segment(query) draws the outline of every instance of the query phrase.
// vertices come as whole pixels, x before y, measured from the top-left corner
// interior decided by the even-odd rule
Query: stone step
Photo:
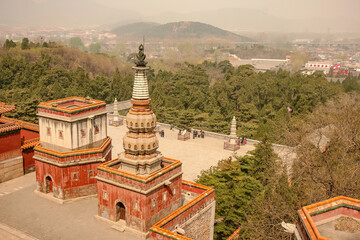
[[[115,224],[111,226],[112,228],[118,231],[123,232],[125,231],[126,224],[125,221],[121,221],[121,220],[119,221]]]

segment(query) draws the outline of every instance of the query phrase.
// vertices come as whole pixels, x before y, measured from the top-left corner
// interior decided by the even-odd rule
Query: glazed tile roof
[[[10,132],[21,129],[21,126],[17,124],[13,123],[8,123],[4,124],[0,124],[0,134],[1,134],[5,133]]]
[[[22,128],[30,130],[37,132],[39,132],[39,125],[24,121],[12,118],[10,118],[2,116],[0,119],[0,123],[14,123],[20,125],[21,127]]]
[[[21,147],[22,150],[24,150],[34,147],[38,144],[40,143],[40,138],[33,138],[35,139],[31,139],[24,141],[23,145]]]
[[[124,171],[111,167],[119,161],[118,158],[112,160],[104,163],[99,166],[98,170],[122,176],[127,177],[136,181],[147,183],[167,172],[182,165],[182,163],[178,160],[173,159],[164,157],[163,160],[168,162],[171,163],[171,164],[147,176],[144,176],[138,175]]]
[[[109,137],[107,137],[100,147],[96,148],[94,148],[84,149],[71,151],[61,152],[43,147],[42,146],[41,144],[38,144],[34,150],[60,158],[66,158],[81,155],[91,154],[98,153],[102,153],[107,147],[111,146],[111,138]]]
[[[4,113],[9,112],[15,110],[15,106],[13,105],[8,105],[2,102],[0,102],[0,115]]]
[[[87,98],[77,97],[73,96],[75,97],[71,97],[60,99],[54,100],[46,102],[41,102],[38,106],[39,112],[43,109],[48,110],[70,114],[72,114],[104,106],[105,108],[106,104],[104,101],[92,99],[88,97]]]

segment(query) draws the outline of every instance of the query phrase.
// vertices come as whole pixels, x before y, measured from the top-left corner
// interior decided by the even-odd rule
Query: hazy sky
[[[129,9],[136,10],[145,15],[155,13],[170,11],[185,13],[197,11],[209,10],[213,10],[221,8],[237,8],[256,9],[279,17],[294,18],[301,19],[315,14],[322,18],[327,18],[331,16],[335,17],[340,16],[345,16],[351,14],[359,15],[360,11],[360,0],[138,0],[134,1],[124,0],[95,0],[99,3],[104,5],[121,9]]]
[[[113,24],[113,26],[139,21],[149,21],[163,23],[178,21],[199,21],[232,31],[282,31],[305,32],[360,32],[360,0],[0,0],[0,26],[5,24],[19,26],[54,26],[77,27]]]

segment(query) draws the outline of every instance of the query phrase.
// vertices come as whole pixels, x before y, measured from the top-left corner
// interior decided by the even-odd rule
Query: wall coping
[[[319,214],[336,209],[341,207],[345,207],[353,209],[360,211],[360,200],[342,196],[338,196],[327,200],[306,206],[298,210],[298,215],[300,220],[303,225],[306,232],[310,239],[327,240],[332,240],[322,236],[318,230],[312,218],[312,216]]]
[[[216,191],[213,188],[192,182],[184,180],[182,180],[182,184],[194,187],[203,190],[203,192],[195,198],[184,205],[167,216],[155,224],[150,228],[150,231],[167,237],[172,239],[187,240],[191,240],[193,239],[187,237],[163,228],[163,226],[178,217],[185,212],[190,209],[195,205],[202,200],[212,196],[210,195]]]
[[[110,173],[133,180],[144,183],[148,183],[163,175],[168,172],[181,166],[182,164],[179,160],[163,157],[163,161],[170,163],[171,164],[147,176],[142,176],[134,174],[111,167],[119,163],[119,159],[117,158],[102,164],[97,168],[100,171]]]

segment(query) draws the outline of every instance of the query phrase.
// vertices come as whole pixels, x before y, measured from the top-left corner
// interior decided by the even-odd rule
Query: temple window
[[[128,148],[131,149],[131,144],[128,144]]]
[[[144,127],[144,125],[145,124],[141,123],[141,127]]]
[[[152,128],[154,126],[154,122],[152,120],[151,124]]]
[[[156,197],[152,199],[152,208],[155,208],[157,203]]]
[[[94,178],[95,177],[94,170],[88,170],[88,176],[89,180],[90,178]]]
[[[138,127],[138,123],[136,121],[135,126],[136,127]]]
[[[99,133],[99,128],[96,124],[94,128],[94,133],[97,134]]]
[[[155,144],[154,142],[153,145],[154,149],[156,145]]]
[[[134,150],[137,150],[137,145],[134,145]]]
[[[175,187],[174,187],[172,192],[174,196],[175,195],[176,195],[177,188]]]
[[[167,192],[163,192],[163,201],[164,203],[167,199]]]
[[[131,121],[130,124],[131,128],[133,125],[133,123]]]
[[[147,148],[150,149],[151,148],[150,143]]]
[[[150,127],[150,123],[148,121],[147,123],[147,127]]]
[[[79,172],[72,172],[71,175],[72,181],[78,181],[79,179]]]
[[[140,210],[139,207],[139,201],[138,200],[134,200],[134,210],[140,211],[138,210]]]
[[[103,190],[103,198],[104,200],[108,200],[108,192],[105,190]]]
[[[81,129],[81,137],[84,138],[85,136],[85,130],[83,129]]]
[[[59,130],[59,138],[62,139],[63,139],[63,131],[61,130]]]
[[[47,135],[51,136],[49,135],[51,135],[51,130],[48,126],[47,129]]]
[[[144,145],[141,145],[141,150],[144,150]]]

